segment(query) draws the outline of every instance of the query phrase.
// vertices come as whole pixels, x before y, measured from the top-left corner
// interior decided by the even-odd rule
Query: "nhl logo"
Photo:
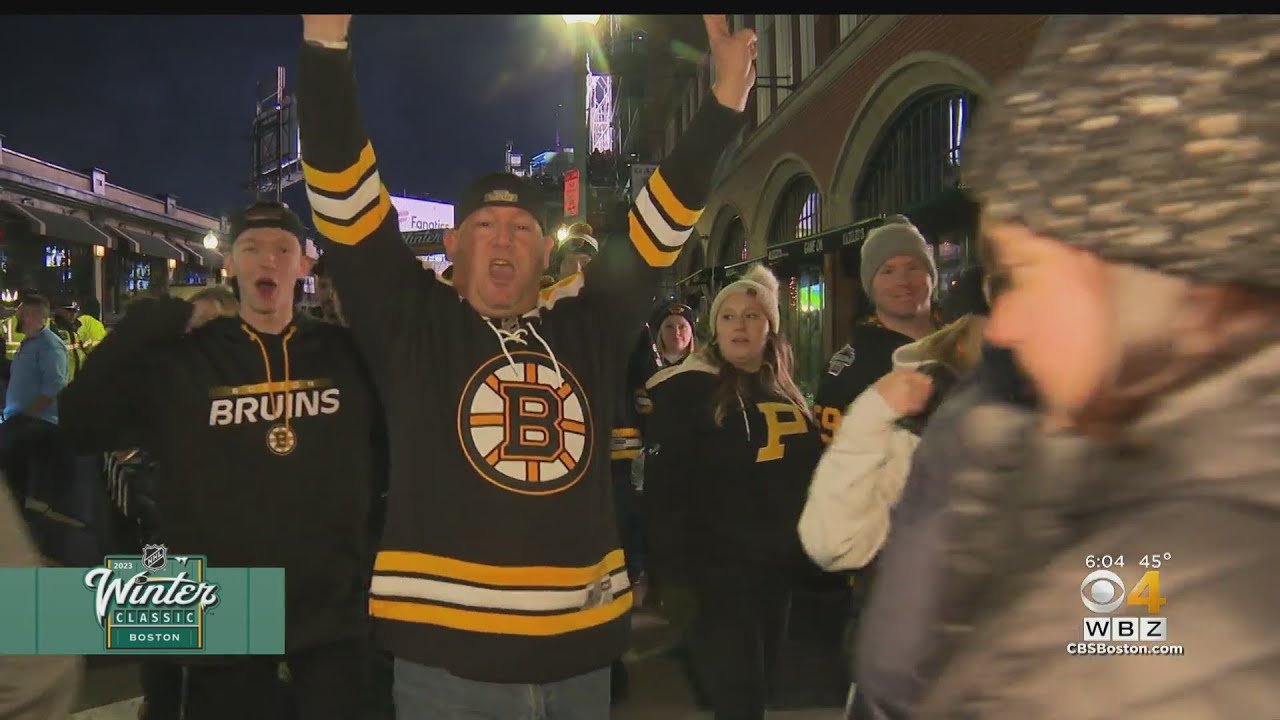
[[[606,576],[592,584],[588,589],[588,594],[583,609],[589,609],[601,606],[611,599],[612,582],[610,577]]]
[[[167,549],[165,545],[144,545],[142,553],[142,562],[147,571],[157,572],[161,571],[167,566]]]

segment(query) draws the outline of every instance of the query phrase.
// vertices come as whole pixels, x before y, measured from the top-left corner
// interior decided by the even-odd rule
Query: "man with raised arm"
[[[751,30],[730,34],[725,16],[705,17],[717,76],[713,94],[629,211],[629,241],[608,244],[581,275],[539,291],[553,245],[541,216],[542,198],[530,181],[508,174],[488,175],[471,184],[456,207],[457,227],[447,232],[444,243],[455,268],[451,284],[422,267],[405,244],[361,118],[347,39],[350,16],[304,16],[304,45],[300,61],[299,106],[306,184],[317,229],[329,242],[326,254],[348,321],[385,400],[391,447],[391,483],[387,521],[371,587],[370,609],[379,643],[396,656],[395,694],[398,717],[408,719],[545,717],[553,720],[609,717],[609,664],[625,651],[632,598],[616,526],[609,474],[610,421],[629,351],[645,320],[663,268],[672,265],[704,206],[715,165],[739,128],[754,76],[755,37]]]

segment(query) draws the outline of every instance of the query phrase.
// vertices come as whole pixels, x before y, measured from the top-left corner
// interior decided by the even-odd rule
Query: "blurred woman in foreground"
[[[979,405],[962,422],[965,444],[1011,474],[965,473],[953,480],[941,673],[921,706],[918,718],[1271,718],[1280,704],[1280,500],[1280,144],[1280,16],[1081,16],[1064,19],[1045,35],[1026,66],[991,101],[973,134],[969,177],[984,204],[983,230],[1010,285],[995,303],[986,335],[1011,350],[1036,386],[1043,413],[1031,416]],[[1081,618],[1142,618],[1138,639],[1104,644],[1085,635]]]

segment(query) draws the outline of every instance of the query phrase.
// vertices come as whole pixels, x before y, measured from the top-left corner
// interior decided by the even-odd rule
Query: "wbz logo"
[[[1167,602],[1160,594],[1160,574],[1158,570],[1147,571],[1131,591],[1127,591],[1123,580],[1111,570],[1095,570],[1085,577],[1080,586],[1081,601],[1089,611],[1104,614],[1113,613],[1123,605],[1146,607],[1149,617],[1087,617],[1083,619],[1083,640],[1087,642],[1164,642],[1168,640],[1168,618],[1156,616]]]
[[[230,388],[219,388],[210,393],[213,397],[209,409],[209,426],[224,426],[281,421],[288,418],[312,417],[337,413],[340,408],[340,389],[332,387],[322,387],[329,381],[300,380],[287,383],[277,382]]]
[[[1083,619],[1083,642],[1166,642],[1168,638],[1168,619],[1164,617],[1142,617],[1138,618],[1124,617],[1095,617]]]

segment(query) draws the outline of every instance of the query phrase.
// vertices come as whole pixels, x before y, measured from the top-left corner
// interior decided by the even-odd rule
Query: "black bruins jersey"
[[[610,432],[617,389],[624,382],[625,364],[657,291],[663,269],[673,265],[702,210],[716,163],[740,126],[743,115],[712,101],[703,106],[679,143],[638,193],[629,213],[627,241],[609,243],[585,270],[542,290],[536,308],[518,318],[483,318],[447,283],[419,263],[401,238],[397,217],[361,119],[349,50],[307,46],[301,52],[298,100],[306,186],[316,228],[327,241],[326,255],[355,338],[385,401],[391,456],[390,497],[382,546],[375,562],[369,604],[378,643],[397,657],[482,682],[548,683],[607,666],[626,650],[632,597],[618,537],[610,478]]]

